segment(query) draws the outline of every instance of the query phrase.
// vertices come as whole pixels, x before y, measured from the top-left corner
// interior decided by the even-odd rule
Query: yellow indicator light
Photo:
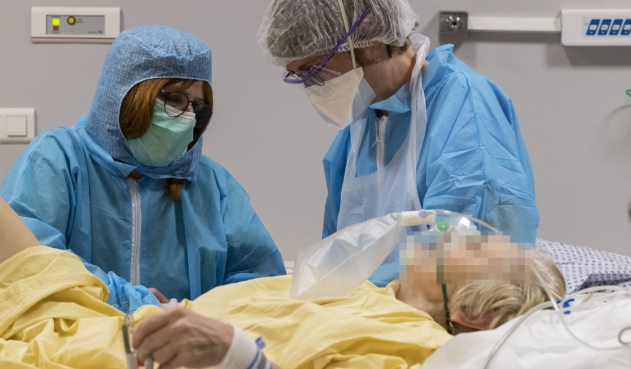
[[[60,24],[60,18],[52,18],[52,26],[59,26]]]
[[[74,25],[76,22],[76,18],[73,16],[69,16],[67,19],[67,23],[70,25]]]

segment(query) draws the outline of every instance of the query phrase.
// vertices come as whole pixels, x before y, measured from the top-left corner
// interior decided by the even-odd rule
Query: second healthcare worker
[[[282,258],[275,244],[251,206],[247,193],[225,169],[202,153],[202,135],[209,123],[212,114],[211,51],[204,42],[187,33],[161,26],[141,26],[122,32],[113,43],[106,58],[89,115],[83,117],[71,128],[57,128],[40,135],[30,144],[10,170],[0,188],[0,194],[21,217],[42,244],[71,251],[81,257],[89,270],[105,281],[110,293],[107,302],[124,311],[132,311],[143,304],[158,304],[158,298],[194,299],[216,286],[258,277],[285,274]]]
[[[259,43],[274,63],[287,69],[284,79],[289,84],[302,84],[311,102],[325,121],[342,129],[323,159],[328,193],[325,210],[323,236],[327,236],[344,227],[391,212],[420,209],[446,209],[470,215],[495,226],[517,242],[534,242],[539,220],[535,197],[533,172],[511,100],[490,80],[474,71],[453,54],[451,45],[440,46],[428,54],[429,39],[417,32],[418,18],[406,0],[274,0],[268,9],[259,31]],[[380,276],[373,276],[372,281],[382,284],[395,277],[385,272]]]

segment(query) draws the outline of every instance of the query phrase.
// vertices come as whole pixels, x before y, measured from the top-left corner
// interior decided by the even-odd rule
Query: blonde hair
[[[195,81],[188,79],[174,79],[158,78],[143,81],[133,86],[128,92],[122,102],[119,115],[119,119],[121,130],[126,139],[132,139],[141,137],[146,133],[150,126],[153,115],[153,109],[156,98],[165,85],[176,83],[181,83],[181,88],[185,89],[191,86]],[[173,201],[177,202],[181,197],[181,191],[185,181],[177,178],[170,178],[166,181],[165,188],[165,194],[171,197]],[[213,100],[211,87],[205,80],[202,89],[205,101],[213,109]],[[189,145],[189,150],[193,147],[203,132],[203,128],[195,128],[194,133],[194,139]]]
[[[541,278],[545,284],[545,288],[537,277],[533,274],[528,282],[520,285],[514,284],[499,284],[495,285],[475,284],[464,285],[456,291],[452,300],[452,311],[459,309],[468,319],[473,321],[481,319],[489,312],[494,312],[488,329],[493,329],[518,316],[522,315],[537,305],[549,300],[547,289],[554,299],[562,299],[566,293],[566,286],[564,277],[551,259],[540,251],[532,251],[532,259],[531,264],[533,269]]]

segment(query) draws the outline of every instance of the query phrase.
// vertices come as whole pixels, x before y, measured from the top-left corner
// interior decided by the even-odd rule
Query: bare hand
[[[154,295],[159,301],[160,303],[164,304],[169,303],[170,300],[166,297],[160,292],[155,288],[148,288]]]
[[[226,355],[231,344],[234,332],[232,326],[221,322],[217,320],[199,315],[181,307],[178,307],[150,317],[141,323],[133,332],[133,344],[139,359],[144,360],[149,354],[153,354],[154,360],[160,363],[160,369],[173,369],[181,367],[198,368],[211,366],[220,363]]]

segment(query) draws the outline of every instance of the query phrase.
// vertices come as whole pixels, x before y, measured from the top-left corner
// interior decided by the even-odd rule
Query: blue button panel
[[[608,34],[612,20],[610,19],[603,19],[600,24],[599,30],[598,31],[598,35],[600,36],[604,36]]]
[[[620,32],[622,25],[623,20],[621,19],[615,19],[613,22],[609,35],[612,36],[617,36]]]
[[[586,29],[585,36],[631,36],[631,19],[586,19],[590,21],[589,22]]]
[[[589,36],[594,36],[596,33],[600,24],[600,19],[592,19],[588,27],[586,35]]]

